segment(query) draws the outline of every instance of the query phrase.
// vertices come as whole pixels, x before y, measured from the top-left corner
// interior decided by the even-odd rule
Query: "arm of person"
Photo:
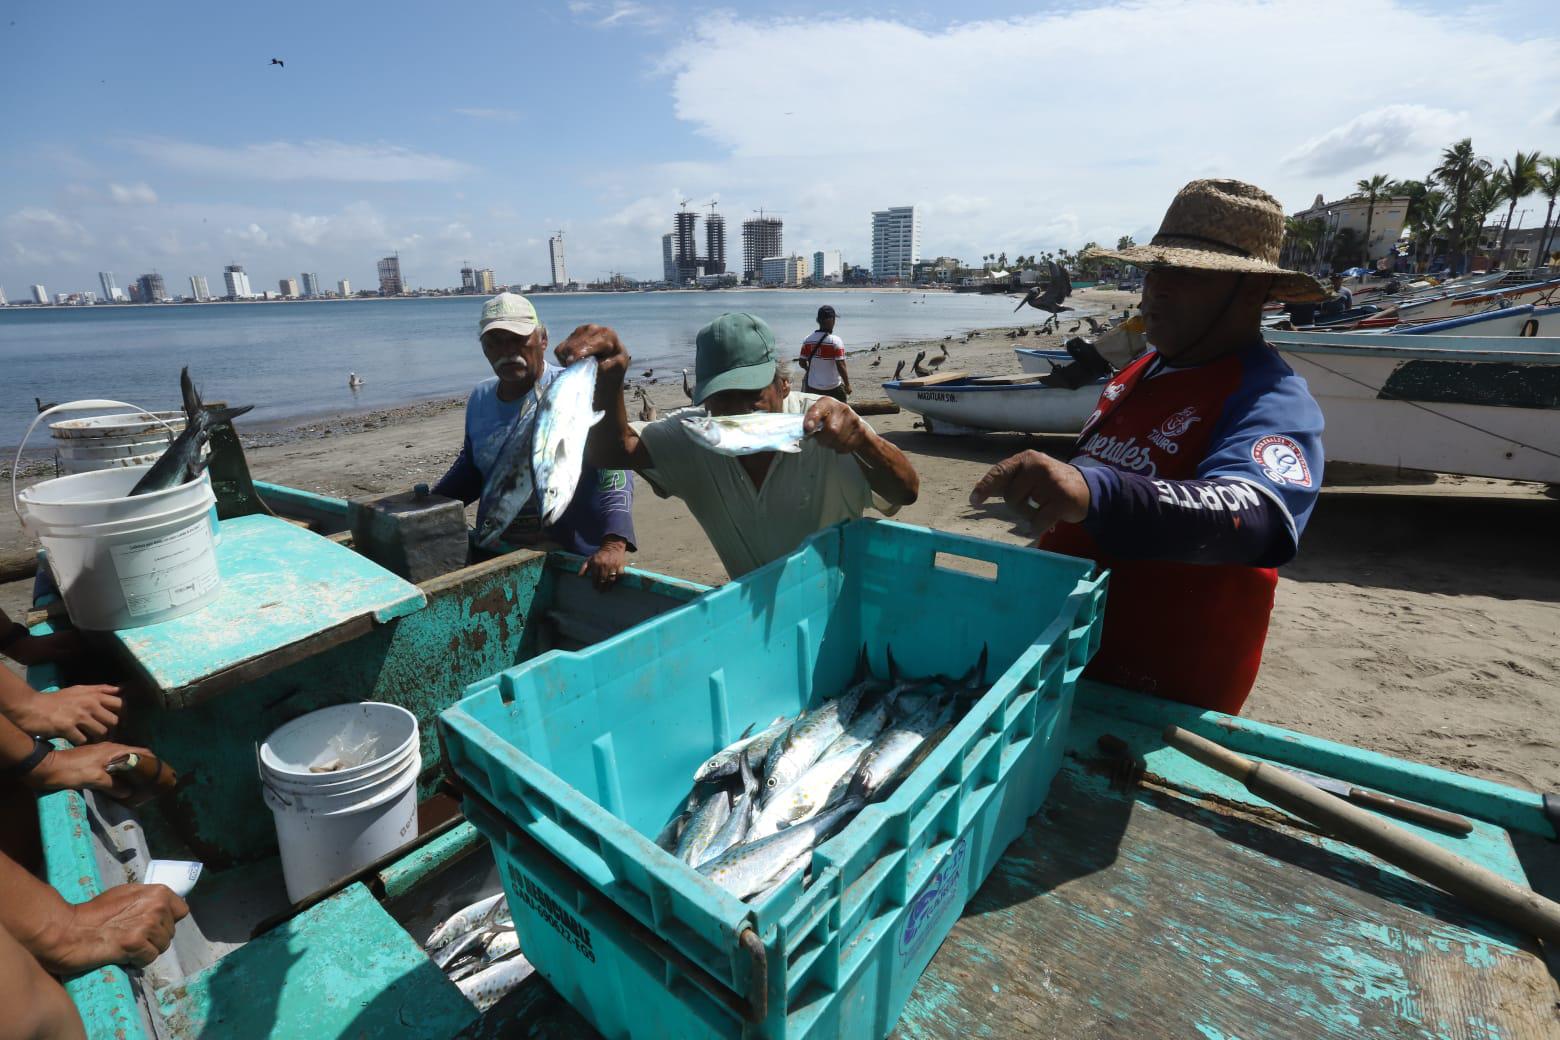
[[[79,1013],[60,982],[51,976],[28,951],[0,926],[0,1005],[8,1009],[0,1034],[2,1040],[85,1040],[86,1035]]]
[[[484,482],[481,472],[474,462],[471,442],[469,436],[464,438],[462,447],[456,459],[449,469],[432,488],[433,494],[460,500],[464,504],[469,504],[482,496]]]
[[[902,451],[881,437],[847,405],[831,398],[820,398],[808,410],[804,418],[804,430],[822,445],[840,454],[852,455],[874,493],[896,508],[913,503],[919,494],[919,477]]]
[[[171,944],[176,923],[190,912],[183,899],[163,885],[125,884],[115,886],[86,903],[70,905],[53,889],[7,856],[0,854],[0,889],[8,894],[0,903],[0,925],[50,972],[68,976],[109,964],[127,964],[144,968]]]
[[[79,745],[103,739],[117,723],[122,702],[119,687],[110,685],[88,685],[67,687],[52,693],[42,693],[33,689],[22,679],[6,669],[0,669],[0,712],[25,734],[49,737],[59,737]]]
[[[853,390],[851,384],[846,362],[842,356],[836,363],[842,386],[847,396],[853,394]]]
[[[648,448],[630,424],[623,389],[631,357],[613,329],[596,325],[581,325],[554,351],[559,363],[565,367],[585,357],[594,357],[598,360],[595,406],[605,417],[593,427],[587,439],[584,462],[599,469],[643,471],[654,467]]]
[[[589,493],[578,493],[565,514],[564,522],[575,519],[569,515],[579,508],[582,512],[583,527],[594,535],[586,535],[593,541],[599,538],[599,546],[581,566],[579,574],[590,578],[597,589],[603,591],[612,586],[620,576],[626,564],[626,553],[637,551],[632,512],[633,494],[633,477],[629,472],[620,470],[592,470],[581,476],[592,479]]]
[[[41,635],[32,635],[24,625],[13,621],[4,611],[0,609],[0,652],[26,667],[60,660],[82,652],[87,649],[79,633],[70,630]]]

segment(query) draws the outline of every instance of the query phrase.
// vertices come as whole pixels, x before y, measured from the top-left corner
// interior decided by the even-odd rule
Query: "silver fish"
[[[708,796],[686,825],[679,839],[676,854],[682,860],[696,867],[706,860],[709,846],[726,821],[730,813],[730,800],[727,791],[718,790]]]
[[[663,829],[654,841],[656,845],[671,854],[675,854],[678,841],[690,815],[687,811],[675,815]]]
[[[532,462],[535,485],[538,490],[543,524],[550,525],[556,522],[573,499],[583,464],[585,445],[591,427],[601,420],[605,413],[593,410],[597,363],[595,357],[586,357],[570,365],[551,382],[539,406],[532,445]]]
[[[744,901],[767,888],[805,852],[809,852],[852,818],[862,807],[862,802],[853,799],[768,837],[739,846],[700,868],[700,872]]]
[[[842,735],[826,748],[821,758],[827,758],[848,750],[863,751],[880,734],[890,719],[890,709],[886,690],[879,695],[864,697],[855,714],[845,726]]]
[[[455,983],[463,994],[478,1011],[485,1011],[526,980],[536,970],[523,955],[516,954]]]
[[[499,538],[526,506],[535,491],[532,462],[532,448],[537,416],[534,404],[521,413],[499,453],[497,461],[485,484],[478,509],[475,539],[478,546],[491,550],[497,545]]]
[[[739,456],[767,452],[799,453],[806,434],[803,428],[804,415],[795,413],[756,412],[748,414],[731,416],[689,415],[682,419],[685,429],[695,442],[712,451],[726,456]]]
[[[764,800],[766,806],[770,799],[793,784],[817,762],[827,748],[844,733],[845,724],[853,718],[862,697],[869,688],[869,680],[858,684],[838,698],[830,700],[792,725],[772,746],[765,763]]]
[[[909,720],[891,725],[862,756],[851,790],[851,794],[869,799],[873,797],[891,780],[896,776],[900,766],[912,756],[925,739],[946,723],[952,714],[954,700],[948,699],[928,705]]]
[[[810,866],[812,855],[812,849],[808,848],[781,872],[770,885],[751,900],[755,904],[764,902],[795,875],[804,871]]]
[[[693,780],[697,783],[732,775],[738,772],[738,760],[745,750],[749,763],[762,762],[771,744],[782,733],[789,720],[785,715],[775,717],[769,727],[756,734],[750,734],[751,727],[738,739],[710,757],[695,772]]]
[[[749,839],[762,838],[810,817],[823,809],[838,784],[843,780],[848,782],[862,754],[862,750],[847,751],[832,757],[821,759],[795,783],[769,800],[750,829]]]
[[[507,913],[507,903],[505,893],[501,891],[494,895],[478,901],[458,911],[436,928],[429,936],[425,944],[425,949],[434,950],[458,938],[468,932],[478,929],[501,913]]]
[[[742,779],[744,792],[733,805],[727,820],[712,840],[707,848],[702,862],[707,862],[723,854],[733,847],[748,839],[752,824],[757,814],[758,783],[746,754],[739,756],[739,769]]]
[[[227,422],[251,410],[252,405],[237,408],[209,407],[204,405],[185,366],[181,371],[180,381],[183,404],[187,419],[185,427],[147,472],[140,477],[128,494],[135,496],[175,487],[197,477],[203,467],[201,453],[207,442],[212,427]]]

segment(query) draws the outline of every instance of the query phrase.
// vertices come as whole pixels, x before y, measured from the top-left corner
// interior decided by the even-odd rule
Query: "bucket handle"
[[[54,405],[40,412],[29,427],[20,444],[13,463],[11,477],[11,486],[13,502],[13,509],[19,520],[22,520],[17,493],[17,471],[27,442],[39,423],[56,412],[114,407],[125,407],[147,415],[167,428],[169,433],[176,436],[176,432],[168,422],[153,412],[122,401],[103,399],[82,399]]]

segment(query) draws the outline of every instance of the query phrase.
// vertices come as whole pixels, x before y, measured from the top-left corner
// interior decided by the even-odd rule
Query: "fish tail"
[[[181,369],[180,383],[183,405],[187,420],[193,422],[204,408],[198,391],[194,385],[187,366]]]
[[[204,409],[208,417],[208,424],[215,425],[229,423],[234,419],[252,410],[255,405],[246,405],[233,408],[223,406]]]

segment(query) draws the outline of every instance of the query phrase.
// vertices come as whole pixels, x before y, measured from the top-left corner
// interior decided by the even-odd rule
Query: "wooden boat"
[[[1325,416],[1324,443],[1327,459],[1498,478],[1560,483],[1560,339],[1440,335],[1386,336],[1380,334],[1312,331],[1268,332],[1264,336],[1307,381]]]
[[[1037,374],[1017,377],[966,377],[954,379],[905,380],[883,383],[885,394],[902,408],[922,415],[928,432],[952,435],[979,432],[1077,433],[1097,405],[1105,379],[1075,390],[1045,386],[1037,382]]]
[[[1482,286],[1471,291],[1437,295],[1426,298],[1406,300],[1398,303],[1398,312],[1402,319],[1420,322],[1462,316],[1524,304],[1546,307],[1560,302],[1560,278],[1517,285]]]
[[[1424,323],[1399,323],[1386,331],[1393,335],[1473,336],[1538,338],[1560,336],[1560,305],[1536,308],[1532,303]]]
[[[168,662],[148,659],[145,642],[115,636],[114,654],[153,685],[128,727],[195,778],[170,800],[133,810],[91,793],[63,792],[39,799],[48,881],[73,902],[144,870],[148,857],[199,858],[208,864],[170,950],[142,972],[107,967],[67,981],[92,1040],[191,1038],[427,1037],[490,1040],[511,1035],[592,1037],[590,1029],[539,975],[479,1015],[420,948],[435,921],[499,886],[491,852],[441,790],[433,720],[472,680],[542,651],[575,648],[698,598],[704,587],[630,569],[619,589],[598,595],[576,576],[577,558],[522,552],[423,581],[410,598],[365,614],[314,587],[330,575],[283,572],[273,582],[296,593],[287,612],[323,624],[313,636],[261,653],[264,636],[285,620],[252,602],[245,632],[209,626],[210,642]],[[1541,796],[1289,731],[1083,681],[1069,725],[1065,762],[1047,803],[979,892],[912,992],[895,1034],[903,1037],[1028,1036],[1042,1020],[1054,1035],[1436,1037],[1523,1040],[1550,1035],[1557,990],[1533,941],[1372,857],[1328,838],[1164,744],[1159,734],[1172,722],[1257,759],[1298,767],[1470,817],[1474,830],[1464,838],[1406,826],[1517,883],[1560,871],[1560,846]],[[305,909],[287,906],[253,763],[253,744],[280,722],[318,706],[370,697],[406,705],[423,722],[425,772],[419,841]],[[342,525],[345,502],[261,484],[268,505],[326,529]],[[219,554],[226,566],[258,532],[281,538],[270,516],[227,519]],[[1098,740],[1108,734],[1142,762],[1141,782],[1113,783],[1120,760],[1102,755]],[[338,571],[352,562],[324,553]]]

